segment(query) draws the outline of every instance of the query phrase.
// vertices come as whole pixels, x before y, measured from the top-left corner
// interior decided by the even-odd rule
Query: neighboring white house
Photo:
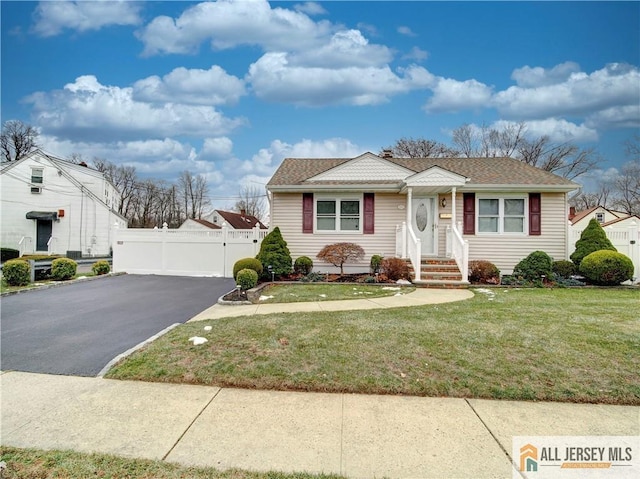
[[[240,213],[221,210],[213,210],[212,212],[202,217],[202,219],[213,224],[221,227],[225,223],[228,228],[232,230],[251,230],[257,226],[260,229],[268,229],[259,219],[254,216],[246,214],[246,210],[241,210]]]
[[[127,228],[127,220],[116,211],[121,195],[101,172],[81,164],[77,164],[51,156],[40,151],[36,151],[21,160],[3,164],[0,173],[1,199],[1,246],[19,249],[23,253],[37,252],[42,253],[93,256],[109,254],[112,246],[112,229],[116,223],[121,228]]]
[[[209,229],[217,230],[221,229],[221,226],[217,225],[205,220],[189,218],[183,222],[178,229],[185,230],[211,230]]]
[[[606,208],[602,206],[596,206],[589,209],[577,212],[572,206],[570,209],[569,220],[573,229],[581,231],[585,229],[591,219],[596,219],[603,227],[612,222],[622,219],[626,219],[630,217],[630,215],[626,213]]]

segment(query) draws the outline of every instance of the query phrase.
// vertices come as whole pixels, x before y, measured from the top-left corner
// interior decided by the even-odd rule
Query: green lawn
[[[4,279],[0,282],[0,293],[19,291],[23,290],[32,289],[39,287],[44,286],[51,284],[60,284],[68,281],[55,281],[50,279],[46,280],[39,280],[24,286],[11,286],[7,285]],[[92,277],[96,275],[93,272],[77,273],[73,279],[77,279],[83,277]]]
[[[0,447],[0,459],[6,463],[6,470],[0,472],[0,478],[5,479],[45,478],[68,479],[110,478],[163,479],[341,479],[343,476],[300,473],[287,474],[276,472],[259,473],[235,469],[222,471],[211,468],[189,467],[158,461],[131,459],[102,454],[84,454],[68,451],[45,451],[7,447]]]
[[[292,390],[560,401],[640,405],[640,290],[618,288],[536,289],[497,289],[477,290],[474,299],[460,302],[419,307],[360,311],[261,315],[190,323],[179,327],[117,365],[107,376],[111,378],[214,385],[228,387]],[[194,346],[187,339],[195,335],[209,338],[204,345]]]
[[[262,289],[260,303],[283,303],[356,299],[365,299],[406,294],[415,291],[415,286],[398,286],[394,284],[384,284],[374,285],[370,284],[310,283],[297,283],[295,284],[276,284],[268,286]]]

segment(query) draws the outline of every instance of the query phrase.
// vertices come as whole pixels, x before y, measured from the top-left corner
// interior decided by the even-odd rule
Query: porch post
[[[407,197],[406,218],[406,222],[408,226],[412,224],[412,189],[410,186],[407,190]]]
[[[454,225],[456,224],[456,187],[454,186],[451,191],[452,198],[451,205],[452,211],[451,224]]]

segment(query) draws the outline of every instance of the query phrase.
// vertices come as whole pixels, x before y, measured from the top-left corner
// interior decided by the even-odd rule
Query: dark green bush
[[[500,270],[491,262],[483,260],[475,260],[469,262],[469,282],[476,284],[500,284]]]
[[[595,251],[606,250],[617,251],[596,219],[592,219],[582,233],[580,239],[576,242],[574,254],[573,252],[570,257],[577,269],[579,267],[584,257]]]
[[[370,271],[372,274],[379,273],[380,271],[381,265],[383,258],[383,256],[379,255],[372,255],[370,262]]]
[[[316,272],[312,272],[307,275],[300,278],[301,283],[302,282],[321,282],[326,280],[326,278],[325,274],[323,274]]]
[[[262,277],[271,279],[271,274],[268,269],[268,265],[272,267],[272,272],[277,276],[286,275],[292,272],[292,258],[286,242],[283,238],[281,233],[279,227],[275,227],[262,241],[259,252],[256,258],[260,261],[263,267]]]
[[[76,273],[77,268],[77,264],[74,260],[67,258],[58,258],[52,261],[51,274],[52,279],[60,281],[68,280],[74,277]]]
[[[529,281],[541,281],[543,276],[546,278],[551,278],[552,273],[553,261],[549,255],[542,251],[535,251],[519,262],[514,269],[513,275]]]
[[[609,286],[618,285],[625,281],[632,279],[634,270],[634,266],[630,258],[616,251],[602,250],[591,253],[583,259],[580,266],[580,273],[590,282],[594,284]]]
[[[239,271],[243,269],[250,269],[255,270],[259,277],[263,271],[263,265],[258,259],[254,258],[244,258],[239,260],[234,264],[233,271],[233,277],[236,278]]]
[[[2,247],[1,249],[0,247],[0,261],[4,263],[4,262],[9,260],[18,258],[20,256],[20,252],[18,250],[10,248],[6,248]]]
[[[384,258],[381,263],[381,268],[382,272],[386,275],[389,280],[396,281],[402,279],[409,279],[409,270],[408,265],[406,261],[399,258],[390,257],[388,258]]]
[[[573,262],[565,260],[561,260],[559,261],[555,261],[552,266],[552,270],[556,277],[563,278],[569,278],[576,273],[576,268]]]
[[[2,271],[3,277],[8,286],[24,286],[30,283],[30,267],[28,262],[20,259],[13,259],[5,262]]]
[[[102,275],[106,274],[110,272],[110,266],[107,260],[100,260],[98,261],[92,265],[92,270],[95,275]]]
[[[307,275],[312,271],[313,267],[313,263],[312,259],[306,256],[301,256],[296,259],[294,263],[294,272],[298,274]]]
[[[258,273],[254,270],[249,268],[240,270],[237,274],[236,281],[237,283],[243,291],[253,288],[256,286],[258,279]]]

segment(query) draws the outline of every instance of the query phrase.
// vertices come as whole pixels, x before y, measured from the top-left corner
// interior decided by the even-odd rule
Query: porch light
[[[447,204],[447,201],[445,197],[442,198],[440,203],[442,208],[445,208]]]

